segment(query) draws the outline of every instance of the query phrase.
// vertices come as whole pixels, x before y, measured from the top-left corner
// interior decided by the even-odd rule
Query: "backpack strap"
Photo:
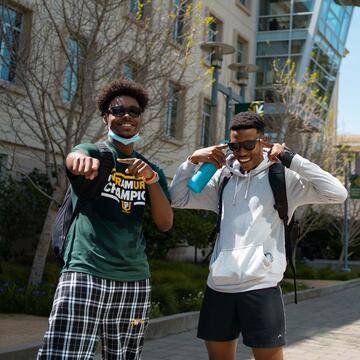
[[[223,192],[226,185],[230,179],[232,175],[231,173],[230,176],[225,176],[221,182],[220,181],[219,191],[218,212],[216,223],[216,224],[209,236],[208,240],[211,245],[211,250],[208,255],[204,258],[203,262],[206,262],[211,254],[212,254],[215,244],[217,235],[219,234],[222,214],[222,202]]]
[[[220,184],[219,191],[218,214],[215,230],[217,235],[220,231],[220,227],[222,215],[222,204],[223,192],[226,185],[230,179],[231,177],[231,175],[229,176],[224,177],[222,183]]]
[[[289,220],[288,215],[288,205],[286,188],[285,171],[285,167],[280,163],[275,163],[269,167],[269,182],[272,189],[273,194],[275,201],[274,207],[278,212],[280,219],[283,221],[285,230],[285,240],[286,256],[289,264],[291,268],[293,274],[294,294],[294,301],[297,305],[297,295],[296,276],[296,272],[294,264],[292,257],[293,250],[292,245],[292,240],[291,233],[294,222],[293,217],[288,225]]]

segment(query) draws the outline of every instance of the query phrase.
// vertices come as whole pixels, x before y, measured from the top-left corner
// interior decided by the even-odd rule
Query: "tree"
[[[139,150],[153,157],[160,153],[169,154],[169,146],[160,140],[172,126],[163,126],[162,121],[170,92],[174,90],[169,84],[182,84],[177,89],[177,96],[183,94],[187,84],[202,78],[198,72],[193,52],[202,23],[201,16],[201,3],[193,7],[190,1],[182,0],[170,8],[165,0],[130,1],[126,0],[62,0],[51,2],[44,0],[34,0],[32,8],[32,24],[27,23],[23,34],[29,47],[14,43],[13,35],[2,28],[1,38],[5,40],[6,56],[2,55],[2,59],[16,75],[15,79],[0,87],[0,110],[3,114],[2,129],[4,134],[9,134],[8,142],[16,143],[14,151],[20,146],[26,148],[37,160],[42,162],[52,183],[53,192],[48,210],[33,262],[29,284],[40,284],[49,247],[51,228],[57,208],[65,193],[67,184],[64,168],[66,155],[76,144],[86,141],[93,142],[101,138],[104,132],[103,122],[96,113],[95,98],[100,87],[106,82],[119,76],[123,67],[150,91],[151,105],[143,122],[144,133],[143,142]],[[192,112],[191,107],[186,107],[186,113]],[[11,8],[3,8],[11,14]],[[167,161],[172,162],[168,155]]]
[[[277,136],[277,140],[288,144],[295,150],[300,152],[307,157],[311,157],[312,153],[311,140],[314,140],[315,134],[323,130],[328,106],[328,98],[319,95],[319,89],[316,84],[318,74],[306,72],[301,80],[298,80],[297,72],[295,63],[289,59],[283,63],[278,60],[273,61],[273,84],[265,101],[270,111],[265,114],[272,130]]]
[[[348,247],[354,249],[360,246],[360,203],[359,199],[348,198],[348,234],[349,240]],[[345,182],[345,173],[350,171],[348,164],[351,163],[354,158],[354,153],[352,153],[349,145],[339,144],[336,148],[336,160],[334,163],[334,170],[342,181]],[[332,224],[332,231],[340,235],[339,237],[341,244],[341,250],[338,261],[340,267],[344,259],[344,214],[343,205],[333,205],[330,210],[331,214],[336,214],[333,219]]]
[[[319,95],[319,90],[316,84],[317,74],[315,73],[306,72],[301,80],[298,79],[295,63],[289,59],[284,62],[277,60],[273,61],[273,86],[268,92],[268,96],[266,100],[266,106],[269,111],[265,113],[266,121],[270,126],[270,130],[275,136],[278,142],[284,142],[295,151],[321,164],[323,159],[317,156],[321,147],[329,147],[329,135],[326,131],[326,116],[328,108],[328,98]],[[297,209],[294,216],[299,225],[299,233],[294,245],[293,260],[295,264],[296,251],[302,240],[311,232],[322,228],[325,222],[324,211],[327,210],[323,207],[312,205],[307,205]],[[319,146],[316,150],[312,144],[317,143]]]

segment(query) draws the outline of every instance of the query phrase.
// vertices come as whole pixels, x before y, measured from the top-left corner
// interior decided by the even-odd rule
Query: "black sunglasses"
[[[136,118],[140,116],[142,112],[141,108],[135,106],[125,107],[121,105],[116,105],[118,106],[113,106],[109,108],[108,113],[109,113],[116,117],[121,117],[127,114],[132,118]]]
[[[229,142],[228,145],[229,149],[234,152],[238,151],[242,148],[243,148],[248,151],[254,150],[255,147],[258,141],[262,139],[258,138],[257,139],[244,141],[242,142]]]

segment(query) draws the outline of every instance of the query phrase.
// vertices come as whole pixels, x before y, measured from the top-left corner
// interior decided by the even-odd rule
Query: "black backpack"
[[[80,204],[79,202],[100,196],[100,192],[105,184],[114,166],[114,157],[112,152],[105,143],[95,143],[100,152],[100,163],[98,175],[94,180],[85,180],[79,190],[77,203],[73,205],[72,198],[72,190],[70,185],[68,188],[63,201],[60,206],[53,225],[52,232],[52,247],[56,257],[60,264],[64,266],[63,254],[64,256],[64,244],[69,230],[72,223],[79,213]]]
[[[293,246],[294,242],[299,235],[298,231],[299,231],[298,223],[292,218],[288,225],[288,206],[286,190],[285,173],[285,166],[280,163],[275,163],[269,167],[269,181],[275,201],[274,207],[278,212],[279,216],[284,223],[285,231],[285,245],[287,262],[290,266],[293,273],[294,295],[294,301],[297,305],[297,297],[296,274],[293,258]],[[217,235],[220,231],[220,227],[222,211],[222,197],[224,189],[230,178],[230,176],[226,176],[223,180],[220,186],[219,195],[219,211],[216,225],[213,231],[210,235],[210,242],[214,245]]]

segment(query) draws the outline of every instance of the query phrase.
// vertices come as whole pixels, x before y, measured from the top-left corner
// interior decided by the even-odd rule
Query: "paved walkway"
[[[358,286],[333,294],[301,302],[297,305],[293,304],[286,305],[287,319],[287,334],[288,344],[285,350],[285,360],[360,360],[359,336],[360,332],[360,287]],[[191,331],[146,342],[144,349],[142,360],[207,360],[206,351],[202,341],[195,338],[195,331]],[[249,350],[240,344],[237,359],[246,360],[253,359]]]

